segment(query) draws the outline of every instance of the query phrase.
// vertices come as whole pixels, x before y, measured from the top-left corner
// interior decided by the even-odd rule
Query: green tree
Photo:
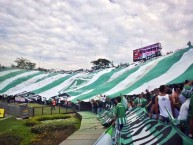
[[[26,62],[27,69],[34,69],[36,67],[36,63],[28,62]]]
[[[114,65],[113,64],[111,61],[110,61],[106,59],[99,58],[98,60],[90,62],[94,65],[92,68],[95,69],[107,68]]]
[[[190,47],[192,47],[192,45],[190,41],[186,44]]]
[[[23,69],[34,69],[36,67],[36,63],[32,63],[32,62],[22,57],[19,57],[21,58],[17,58],[14,62],[16,63],[16,65],[12,64],[11,67],[13,67]]]

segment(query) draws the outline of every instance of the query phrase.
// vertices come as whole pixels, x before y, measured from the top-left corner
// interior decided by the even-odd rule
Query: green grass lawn
[[[15,118],[11,117],[9,118],[2,120],[0,120],[0,136],[2,133],[6,133],[15,135],[21,137],[23,141],[22,142],[23,145],[27,145],[30,144],[31,140],[31,138],[33,138],[38,135],[31,133],[31,128],[24,125],[24,120],[16,120]]]
[[[54,115],[40,115],[36,117],[32,117],[26,120],[18,120],[12,117],[5,118],[1,118],[0,123],[0,145],[40,145],[38,144],[47,145],[47,144],[54,145],[57,141],[57,144],[61,143],[64,140],[75,131],[79,128],[80,124],[80,119],[77,118],[76,114],[58,114]],[[41,130],[42,126],[43,128],[42,133],[32,133],[32,128],[34,128],[34,126],[36,130],[39,129]],[[37,121],[34,122],[37,124],[30,126],[26,125],[27,121],[29,122],[30,120],[32,121],[37,120]],[[46,126],[48,126],[48,130],[51,126],[51,128],[56,125],[55,129],[51,131],[46,131],[45,133],[45,130],[47,130]],[[44,121],[39,121],[37,119],[38,118],[43,118]],[[69,116],[65,119],[64,120],[64,116]],[[63,119],[58,118],[60,115]],[[61,131],[61,129],[63,125],[63,129]],[[45,118],[47,118],[47,122],[46,120]],[[40,123],[36,123],[38,121]],[[37,126],[39,125],[40,127]]]
[[[55,109],[51,109],[51,107],[52,106],[33,103],[28,103],[28,107],[30,108],[34,108],[34,117],[30,117],[29,119],[22,120],[17,120],[16,118],[9,116],[6,113],[5,118],[0,118],[0,145],[49,145],[47,144],[53,145],[61,143],[64,140],[80,127],[80,120],[75,113],[71,114],[67,114],[65,113],[69,113],[74,111],[71,109],[67,109],[62,107],[56,106]],[[22,104],[20,103],[11,103],[8,105],[13,105],[18,106]],[[33,125],[28,127],[27,122],[32,124]],[[31,131],[33,130],[37,131],[35,132]],[[40,133],[37,132],[40,130]],[[51,129],[53,130],[48,130]]]

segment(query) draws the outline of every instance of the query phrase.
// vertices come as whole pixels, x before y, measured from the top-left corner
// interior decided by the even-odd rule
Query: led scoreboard
[[[154,44],[140,48],[139,48],[135,50],[133,50],[133,62],[139,61],[141,60],[145,60],[143,61],[150,59],[154,57],[161,56],[161,52],[162,46],[161,48],[161,43],[156,43]]]

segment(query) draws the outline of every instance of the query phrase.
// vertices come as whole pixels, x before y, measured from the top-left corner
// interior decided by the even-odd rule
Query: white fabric
[[[1,90],[7,86],[8,85],[12,83],[16,80],[22,78],[27,77],[34,74],[38,73],[38,71],[27,71],[29,72],[22,73],[20,74],[7,79],[0,83],[0,90]]]
[[[110,82],[114,80],[122,75],[126,72],[136,67],[134,64],[131,64],[131,65],[125,68],[124,68],[117,72],[113,74],[109,80],[107,81]]]
[[[16,86],[11,88],[5,92],[4,93],[4,94],[13,95],[17,94],[18,91],[19,93],[19,89],[20,90],[32,84],[34,84],[37,80],[42,78],[48,76],[48,74],[41,74],[39,75],[38,75],[21,83],[17,85]],[[17,92],[15,94],[12,93]]]
[[[20,71],[19,69],[13,69],[15,70],[10,70],[0,71],[0,77],[3,76],[4,76],[10,73]]]
[[[162,58],[157,59],[153,61],[152,61],[149,63],[140,67],[137,71],[134,71],[136,72],[129,75],[129,76],[115,86],[106,92],[105,93],[107,96],[113,94],[117,93],[119,91],[126,89],[135,83],[143,77],[152,69],[163,59],[166,57],[162,57]],[[141,89],[140,92],[141,94]],[[137,93],[132,93],[135,94]]]
[[[162,96],[158,95],[158,102],[160,111],[160,115],[164,117],[168,117],[169,116],[165,108],[167,108],[167,109],[172,115],[171,102],[169,98],[169,95],[167,94],[164,96]]]
[[[112,136],[111,138],[110,134],[106,133],[105,134],[101,134],[103,135],[98,139],[94,145],[112,145],[113,143]]]
[[[181,93],[179,97],[181,104],[183,104],[186,100],[186,99]]]
[[[27,86],[22,89],[15,91],[9,94],[17,94],[25,91],[30,92],[28,91],[33,91],[37,89],[41,88],[59,79],[66,76],[68,74],[57,74],[57,75],[49,77],[38,82],[34,83],[32,83],[32,84]],[[42,97],[44,97],[43,95]],[[46,98],[48,98],[47,96]]]
[[[95,83],[95,80],[96,82],[99,78],[100,77],[105,74],[110,72],[114,69],[112,68],[108,68],[110,69],[105,69],[101,71],[100,70],[97,74],[93,75],[93,76],[87,83],[83,83],[83,84],[79,86],[74,89],[65,90],[66,93],[75,91],[79,89],[79,90],[84,87],[87,86],[88,86],[93,83]],[[87,76],[89,74],[86,73],[85,75]]]
[[[180,109],[179,116],[178,115],[178,120],[187,120],[188,113],[190,101],[190,98],[188,98],[182,105]]]
[[[81,75],[83,73],[79,73],[75,75],[62,82],[61,84],[57,85],[54,87],[50,89],[40,93],[41,94],[37,94],[39,95],[47,98],[48,99],[53,96],[58,95],[61,90],[67,87],[71,84],[73,83],[76,78],[77,77]]]
[[[106,100],[106,96],[103,96],[102,98],[102,102],[104,102],[105,104]]]

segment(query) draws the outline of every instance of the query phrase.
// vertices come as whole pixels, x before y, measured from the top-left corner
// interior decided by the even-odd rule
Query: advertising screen
[[[145,60],[143,61],[150,59],[154,57],[160,56],[161,55],[161,51],[162,47],[161,48],[161,43],[157,43],[147,46],[134,50],[133,51],[133,60],[134,62],[142,60]]]

